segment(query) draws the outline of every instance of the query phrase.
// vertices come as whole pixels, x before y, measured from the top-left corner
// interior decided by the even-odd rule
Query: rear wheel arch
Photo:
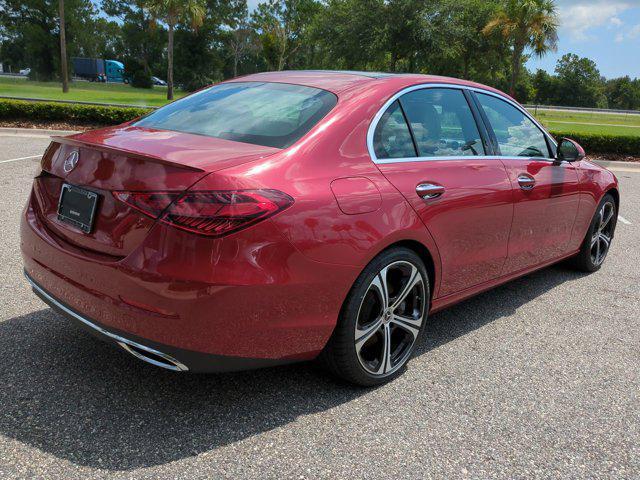
[[[416,240],[406,239],[408,240],[402,240],[391,244],[387,246],[380,252],[376,256],[376,257],[385,251],[393,248],[402,247],[409,249],[418,255],[425,265],[427,272],[430,286],[429,291],[431,299],[432,300],[434,295],[436,275],[435,263],[433,256],[427,247],[422,243]]]
[[[429,310],[435,294],[436,270],[434,257],[428,247],[418,240],[412,239],[403,239],[387,245],[382,248],[369,258],[367,262],[361,266],[358,274],[349,288],[342,301],[340,311],[342,312],[348,299],[348,296],[359,276],[367,267],[372,262],[386,251],[396,248],[405,248],[410,250],[416,254],[424,263],[427,274],[429,285]]]
[[[411,357],[422,332],[424,323],[429,311],[429,297],[424,295],[430,289],[428,283],[430,274],[427,268],[429,257],[424,257],[415,250],[422,250],[419,242],[398,241],[381,250],[364,268],[353,285],[341,309],[340,316],[332,334],[318,358],[319,362],[335,375],[360,386],[374,386],[388,381],[400,374]],[[375,290],[385,299],[372,309],[365,309],[361,322],[361,309],[368,297],[368,293]],[[402,294],[409,295],[417,285],[422,285],[422,295],[419,291],[414,299],[405,305]],[[411,266],[411,273],[405,270],[404,280],[395,275],[386,276],[387,268],[394,268],[395,273],[405,269],[407,265]],[[399,336],[392,332],[404,331],[407,335]],[[371,370],[368,361],[378,361]],[[399,288],[398,281],[411,288]],[[391,323],[401,330],[389,330]],[[400,298],[397,303],[392,302],[393,298]],[[384,281],[380,276],[385,271]],[[387,288],[393,284],[396,288]]]

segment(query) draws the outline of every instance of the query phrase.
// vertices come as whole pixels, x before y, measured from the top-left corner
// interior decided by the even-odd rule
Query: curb
[[[613,171],[636,172],[640,172],[640,162],[609,161],[599,160],[589,160],[594,163]]]
[[[48,137],[54,135],[69,135],[73,134],[80,133],[79,131],[67,130],[39,129],[29,128],[0,127],[0,136],[25,136],[44,137]]]

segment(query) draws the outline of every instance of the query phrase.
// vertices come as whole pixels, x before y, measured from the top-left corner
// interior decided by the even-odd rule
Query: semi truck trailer
[[[116,60],[106,60],[95,58],[90,58],[72,57],[73,68],[76,76],[91,81],[113,82],[128,83],[128,80],[124,72],[125,67],[123,63]]]

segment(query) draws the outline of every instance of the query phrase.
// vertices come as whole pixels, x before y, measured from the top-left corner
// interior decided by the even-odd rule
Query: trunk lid
[[[42,172],[34,181],[34,208],[49,232],[68,243],[73,250],[81,249],[106,256],[105,260],[118,260],[127,255],[142,242],[155,221],[115,198],[112,191],[149,191],[182,192],[211,172],[264,157],[278,151],[278,149],[177,132],[152,130],[126,126],[98,130],[68,137],[54,138],[42,159]],[[95,192],[99,196],[92,230],[88,233],[58,218],[58,204],[62,187],[65,182]],[[71,161],[77,154],[77,163],[72,168]]]

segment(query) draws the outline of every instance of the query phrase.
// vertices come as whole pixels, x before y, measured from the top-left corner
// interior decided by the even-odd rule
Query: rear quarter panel
[[[372,118],[385,101],[396,89],[384,84],[377,85],[373,82],[369,89],[342,93],[337,106],[297,144],[266,159],[212,173],[206,180],[237,188],[275,188],[292,196],[295,201],[292,207],[270,219],[298,251],[314,261],[331,264],[363,267],[385,248],[399,241],[413,240],[422,244],[429,250],[438,271],[440,261],[435,243],[417,214],[397,189],[390,184],[370,159],[366,144],[367,130]],[[341,182],[338,197],[347,198],[351,193],[344,187],[352,183],[354,196],[365,196],[364,205],[346,202],[340,207],[331,183],[346,178],[358,178],[372,183],[379,194],[380,201],[373,201],[371,192],[362,192],[363,181]]]

